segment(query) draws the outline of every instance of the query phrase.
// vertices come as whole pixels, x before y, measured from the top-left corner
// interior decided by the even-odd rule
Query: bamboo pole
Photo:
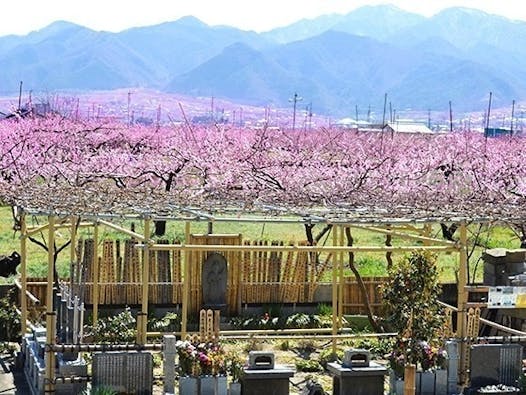
[[[186,339],[187,329],[188,307],[189,300],[190,284],[190,266],[189,264],[190,250],[184,250],[184,267],[183,284],[182,307],[181,337],[182,339]],[[185,243],[188,243],[190,238],[190,222],[185,222]]]
[[[344,252],[340,252],[338,258],[339,275],[338,276],[338,329],[341,329],[343,325],[343,299],[344,283],[343,278],[344,280]],[[339,226],[339,246],[344,246],[344,228],[341,226]]]
[[[277,246],[279,245],[221,245],[177,244],[154,244],[149,246],[150,250],[161,251],[179,250],[184,251],[199,251],[203,252],[210,251],[216,251],[220,252],[225,251],[280,251],[299,252],[303,251],[310,252],[332,252],[336,253],[341,252],[386,252],[388,251],[402,253],[402,252],[423,251],[447,252],[452,251],[459,252],[460,246],[426,246],[422,245],[406,246],[321,246],[291,245]],[[137,244],[135,248],[144,248],[144,244]]]
[[[98,251],[99,226],[97,222],[94,227],[93,240],[93,246],[92,269],[92,289],[93,321],[93,325],[96,326],[98,319],[98,314],[99,292],[99,268]]]
[[[332,266],[332,334],[333,336],[337,335],[338,321],[338,290],[337,286],[338,266],[338,259],[336,255]],[[338,244],[338,227],[333,226],[332,230],[333,236],[333,246]],[[332,350],[333,354],[336,354],[337,348],[337,343],[336,338],[333,337],[332,342]]]
[[[406,233],[391,229],[386,229],[369,226],[354,225],[350,227],[378,233],[386,234],[402,238],[421,241],[430,245],[431,243],[440,245],[449,246],[454,246],[457,244],[455,242],[433,238],[429,236],[430,230],[429,224],[424,224],[424,234],[423,236]]]
[[[147,323],[148,303],[149,266],[150,256],[150,250],[147,243],[145,248],[143,250],[143,262],[142,281],[142,285],[141,312],[139,316],[140,318],[137,323],[138,327],[137,335],[138,337],[138,344],[146,344]],[[147,218],[144,221],[144,239],[148,240],[150,236],[150,228],[151,220]]]
[[[140,234],[124,228],[113,223],[108,221],[103,220],[99,220],[98,223],[112,229],[130,236],[135,239],[143,241],[149,240],[150,239],[150,235],[146,236],[146,233],[144,236]]]
[[[458,296],[457,331],[457,333],[460,338],[465,338],[467,335],[467,315],[466,306],[468,299],[468,295],[465,287],[467,284],[468,259],[467,254],[467,226],[463,221],[460,226],[460,238],[459,263]],[[467,345],[463,342],[460,346],[460,359],[459,380],[460,384],[464,384],[467,380],[467,373],[464,367],[465,366],[464,361],[467,354]]]
[[[56,336],[55,332],[56,314],[54,310],[53,290],[54,278],[54,255],[55,233],[54,224],[55,226],[55,217],[51,215],[48,218],[48,270],[47,281],[46,304],[46,344],[50,345],[54,345]],[[45,368],[46,378],[44,384],[46,394],[51,393],[55,393],[55,387],[54,383],[55,373],[55,353],[50,349],[46,349],[45,356]]]
[[[75,282],[75,275],[74,270],[75,272],[76,254],[76,244],[77,228],[76,226],[79,219],[71,215],[70,219],[71,223],[70,224],[71,229],[70,232],[70,297],[74,296],[73,295],[73,286]]]
[[[27,318],[28,314],[27,309],[27,233],[26,235],[27,229],[26,217],[23,212],[20,219],[21,232],[20,245],[21,254],[20,252],[21,266],[21,295],[20,299],[21,303],[21,332],[22,336],[25,336],[27,329]]]

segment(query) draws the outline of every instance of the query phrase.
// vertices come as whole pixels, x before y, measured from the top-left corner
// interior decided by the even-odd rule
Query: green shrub
[[[319,372],[323,370],[323,368],[318,361],[314,360],[306,359],[300,359],[296,360],[295,365],[297,370],[303,372]]]
[[[133,343],[136,339],[136,321],[128,307],[124,311],[114,316],[99,318],[96,325],[87,329],[87,334],[92,336],[95,343],[108,343],[112,344],[127,343]]]
[[[6,296],[0,299],[0,341],[4,341],[9,342],[18,340],[21,330],[21,324],[20,317],[15,309],[16,304],[14,303],[13,298],[14,291],[12,288],[6,295]]]

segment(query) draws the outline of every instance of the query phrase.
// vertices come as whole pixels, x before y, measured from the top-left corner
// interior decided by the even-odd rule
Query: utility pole
[[[293,102],[293,124],[292,129],[294,132],[295,128],[296,112],[296,110],[297,102],[303,100],[303,98],[301,97],[295,92],[293,97],[289,99],[289,102]]]
[[[492,92],[490,92],[489,95],[488,109],[486,119],[485,133],[484,134],[487,139],[488,136],[489,128],[489,124],[491,108],[492,96]]]
[[[511,124],[510,127],[510,136],[514,135],[513,134],[513,127],[515,107],[515,100],[513,100],[512,103]]]
[[[431,129],[431,111],[432,110],[428,109],[428,128]]]
[[[306,109],[307,110],[308,122],[308,130],[311,130],[312,124],[312,115],[313,117],[312,108],[312,102],[310,102]]]
[[[450,123],[450,132],[453,132],[453,120],[452,116],[453,118],[452,111],[452,103],[450,99],[449,103],[449,107]]]
[[[131,122],[130,114],[131,98],[131,91],[128,91],[127,98],[127,122],[129,126]]]
[[[387,100],[387,93],[385,93],[384,100],[383,119],[382,117],[382,132],[385,125],[386,110]]]
[[[357,123],[358,121],[358,105],[356,105],[355,108],[355,119]]]
[[[19,89],[19,93],[18,108],[19,113],[21,110],[21,103],[22,93],[23,81],[20,81]]]

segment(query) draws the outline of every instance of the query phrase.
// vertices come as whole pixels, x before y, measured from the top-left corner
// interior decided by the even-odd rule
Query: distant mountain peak
[[[208,25],[196,17],[191,15],[187,15],[180,18],[176,21],[178,24],[183,25],[190,27],[208,27]]]

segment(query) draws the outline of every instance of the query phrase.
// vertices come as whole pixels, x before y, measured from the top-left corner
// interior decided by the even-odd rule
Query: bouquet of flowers
[[[181,376],[222,375],[226,374],[226,369],[225,354],[223,349],[218,343],[193,343],[189,341],[177,341],[176,348],[179,359],[179,373]]]

